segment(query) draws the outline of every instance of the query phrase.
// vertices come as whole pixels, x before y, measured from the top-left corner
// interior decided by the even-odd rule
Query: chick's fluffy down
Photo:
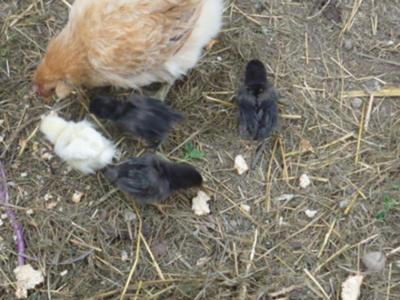
[[[116,151],[115,145],[97,132],[92,124],[85,120],[79,122],[67,121],[61,118],[54,113],[52,113],[43,118],[40,127],[41,131],[54,146],[54,150],[57,155],[75,169],[79,170],[85,174],[91,174],[111,163]]]

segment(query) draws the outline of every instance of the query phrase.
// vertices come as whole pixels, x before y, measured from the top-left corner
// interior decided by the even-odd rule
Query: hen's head
[[[34,92],[40,96],[48,99],[55,94],[60,98],[64,98],[69,95],[72,89],[70,85],[68,84],[64,75],[62,71],[58,68],[53,68],[52,63],[47,61],[45,58],[35,71],[33,78],[33,88]]]
[[[44,56],[43,60],[37,68],[33,76],[33,89],[38,95],[47,98],[49,98],[55,94],[60,98],[63,98],[69,95],[72,90],[72,81],[77,75],[77,70],[84,68],[80,66],[80,55],[77,55],[65,36],[62,33],[52,40],[49,44],[46,55]]]

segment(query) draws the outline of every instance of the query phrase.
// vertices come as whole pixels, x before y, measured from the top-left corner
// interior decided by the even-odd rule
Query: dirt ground
[[[340,299],[341,284],[348,275],[363,271],[364,277],[360,299],[400,299],[400,117],[400,0],[336,0],[336,9],[323,1],[233,0],[227,3],[223,30],[215,44],[191,73],[175,85],[168,98],[172,106],[185,114],[186,120],[171,135],[162,148],[162,153],[174,161],[185,157],[185,144],[191,142],[206,156],[191,161],[202,173],[206,181],[204,189],[212,196],[210,216],[196,217],[191,210],[191,199],[197,191],[191,190],[176,194],[167,203],[164,215],[152,207],[138,207],[107,183],[102,175],[86,176],[71,170],[56,157],[48,160],[51,147],[37,130],[40,116],[49,110],[40,99],[31,95],[30,76],[52,36],[65,24],[68,10],[65,0],[44,1],[40,0],[23,1],[3,0],[0,4],[0,157],[7,169],[12,203],[25,230],[28,262],[45,273],[45,282],[30,293],[29,299],[118,299],[124,294],[127,299]],[[245,62],[256,57],[266,63],[270,78],[281,94],[279,131],[263,144],[243,141],[238,138],[237,109],[234,104],[234,94],[242,78]],[[4,219],[0,231],[0,299],[13,299],[16,261],[14,234],[8,220]],[[144,152],[144,144],[121,134],[110,123],[102,123],[104,132],[120,143],[121,159]],[[77,120],[87,117],[87,99],[84,93],[55,104],[66,118]],[[382,251],[387,257],[385,268],[380,272],[367,273],[361,259],[367,251]],[[233,158],[241,153],[253,169],[242,177],[233,171]],[[299,179],[303,173],[309,176],[311,183],[307,188],[300,188]],[[70,200],[76,190],[85,194],[78,204]],[[283,201],[276,198],[286,194],[294,195],[294,199]],[[308,217],[305,210],[316,210],[315,216]],[[126,95],[130,91],[119,91],[118,95]]]

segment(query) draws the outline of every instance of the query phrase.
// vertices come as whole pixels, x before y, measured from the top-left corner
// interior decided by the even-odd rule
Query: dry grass
[[[101,175],[86,177],[68,169],[57,158],[47,161],[42,158],[42,150],[51,149],[37,130],[39,116],[48,109],[40,100],[30,95],[29,76],[39,60],[50,36],[64,25],[67,15],[67,1],[21,1],[5,0],[0,5],[0,118],[2,158],[8,169],[11,184],[11,199],[25,228],[30,263],[44,271],[47,281],[31,294],[33,299],[175,299],[339,299],[340,285],[349,273],[361,270],[360,258],[365,250],[380,249],[390,256],[384,273],[367,276],[362,289],[362,299],[400,299],[399,205],[395,206],[382,221],[376,219],[377,212],[383,209],[383,198],[387,196],[399,201],[400,147],[399,100],[400,0],[367,1],[339,0],[343,19],[339,25],[327,20],[312,1],[270,1],[263,7],[258,0],[231,0],[225,14],[225,26],[219,40],[190,75],[176,85],[170,96],[170,103],[187,116],[186,122],[175,131],[163,147],[163,152],[172,159],[183,159],[183,142],[192,141],[206,153],[206,158],[193,163],[205,174],[207,191],[213,195],[212,215],[196,218],[190,210],[190,200],[195,191],[184,192],[171,199],[164,215],[150,207],[138,208],[105,182]],[[279,135],[270,138],[263,146],[238,140],[236,110],[232,100],[246,61],[259,56],[265,63],[282,96],[280,107],[282,115]],[[6,222],[0,229],[0,299],[12,299],[16,258],[11,226]],[[78,95],[56,105],[66,117],[76,120],[86,116],[85,95]],[[123,136],[108,124],[102,125],[120,145],[123,158],[142,152],[143,144]],[[258,156],[255,170],[240,178],[232,171],[233,157],[242,153],[250,163]],[[313,183],[306,189],[299,188],[298,179],[303,172],[309,174]],[[386,87],[371,97],[365,91],[374,81]],[[86,192],[83,201],[76,205],[70,200],[74,191]],[[283,194],[295,194],[295,198],[287,203],[273,200]],[[353,95],[362,97],[362,108],[352,108]],[[309,220],[304,213],[307,208],[319,210],[315,218]],[[135,212],[136,220],[126,221],[126,212]],[[248,214],[240,208],[240,202],[252,206]],[[304,150],[308,140],[315,152]],[[127,261],[121,260],[124,250],[128,255]],[[347,207],[340,207],[341,201],[347,201]],[[44,201],[46,193],[53,199]],[[28,209],[34,210],[32,215],[26,215]]]

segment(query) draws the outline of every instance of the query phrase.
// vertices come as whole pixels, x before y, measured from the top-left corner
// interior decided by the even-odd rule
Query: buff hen
[[[201,56],[202,50],[219,32],[222,24],[223,0],[75,0],[70,11],[68,22],[61,32],[51,40],[43,60],[33,75],[34,91],[49,100],[54,93],[60,98],[64,98],[76,87],[84,86],[89,88],[105,86],[110,86],[135,89],[156,82],[164,82],[171,84],[195,66]]]

